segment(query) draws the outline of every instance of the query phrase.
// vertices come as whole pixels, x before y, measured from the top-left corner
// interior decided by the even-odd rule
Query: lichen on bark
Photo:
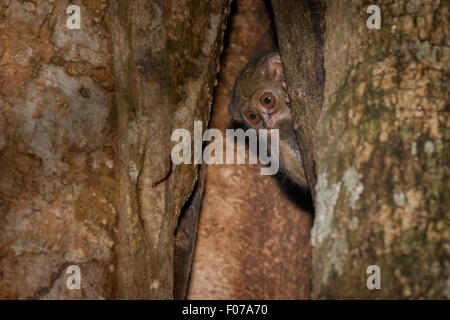
[[[229,1],[117,1],[95,0],[27,1],[8,0],[0,2],[0,167],[0,298],[81,298],[92,299],[115,298],[173,298],[173,266],[174,234],[181,208],[194,188],[198,169],[194,166],[174,166],[169,179],[155,187],[151,186],[166,172],[170,162],[170,132],[173,127],[184,127],[192,130],[193,120],[201,120],[207,125]],[[66,268],[72,264],[78,265],[82,273],[82,290],[69,290],[66,286]],[[80,6],[81,29],[67,29],[67,8],[72,4]]]
[[[115,223],[117,182],[115,175],[114,121],[112,85],[112,63],[108,49],[110,42],[108,29],[93,17],[106,16],[106,7],[98,3],[94,9],[80,4],[84,21],[83,28],[75,34],[65,27],[66,13],[69,1],[41,1],[37,2],[8,0],[0,2],[0,137],[0,298],[5,299],[98,299],[111,297],[114,289],[114,227]],[[83,270],[84,285],[81,290],[70,291],[66,285],[66,268],[74,263]]]
[[[325,55],[326,84],[323,112],[318,122],[315,138],[315,154],[317,174],[322,177],[326,172],[325,185],[344,184],[338,192],[336,204],[329,213],[329,207],[316,206],[315,230],[327,230],[316,235],[313,258],[314,277],[313,284],[313,298],[449,298],[450,237],[449,200],[448,194],[449,180],[448,162],[449,154],[448,106],[449,94],[448,6],[442,1],[394,1],[379,3],[382,16],[381,30],[367,30],[366,1],[328,1],[326,18]],[[368,290],[366,268],[373,264],[381,266],[382,290]],[[328,190],[316,186],[317,200],[323,198]],[[329,255],[338,248],[347,248],[338,255]]]

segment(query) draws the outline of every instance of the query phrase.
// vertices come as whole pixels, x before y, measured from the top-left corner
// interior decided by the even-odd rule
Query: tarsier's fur
[[[258,129],[279,129],[280,139],[280,168],[283,174],[285,175],[296,184],[305,187],[307,186],[307,181],[303,169],[302,161],[295,134],[293,129],[292,116],[290,109],[286,101],[285,82],[280,56],[277,52],[263,52],[251,59],[241,72],[235,83],[229,110],[233,120],[242,124],[247,127]],[[260,103],[261,95],[269,93],[270,96],[276,100],[276,105],[269,107],[265,107]],[[246,116],[248,113],[258,115],[257,119],[253,121]]]

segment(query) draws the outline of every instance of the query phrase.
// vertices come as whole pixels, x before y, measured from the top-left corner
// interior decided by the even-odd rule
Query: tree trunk
[[[199,175],[197,165],[170,165],[171,133],[176,128],[187,128],[192,136],[194,120],[200,120],[207,128],[230,0],[40,1],[4,0],[0,5],[0,299],[89,299],[120,298],[159,299],[184,298],[191,268],[197,225],[199,231],[189,298],[309,298],[313,271],[312,298],[450,298],[449,134],[449,45],[448,4],[440,0],[378,1],[381,11],[381,29],[370,30],[366,27],[368,0],[272,0],[275,23],[303,164],[312,191],[316,214],[311,236],[313,248],[311,268],[310,215],[290,200],[290,196],[269,177],[261,177],[257,166],[210,166],[205,182],[205,167]],[[223,86],[218,88],[214,126],[223,130],[229,125],[226,111],[233,81],[247,60],[256,52],[273,47],[268,12],[262,9],[263,3],[243,0],[243,10],[236,17],[237,42],[230,33],[230,48],[224,58]],[[81,8],[81,30],[71,30],[66,25],[68,6],[75,4]],[[369,289],[367,268],[375,264],[381,268],[381,290]],[[77,265],[81,272],[81,290],[68,290],[68,266]],[[303,195],[293,195],[298,204]]]
[[[10,0],[1,2],[0,94],[0,298],[174,298],[174,235],[181,209],[193,190],[197,180],[197,165],[170,166],[171,133],[174,128],[186,128],[193,134],[193,120],[201,120],[205,129],[208,123],[213,89],[218,68],[229,1],[114,1],[78,1],[81,11],[81,30],[71,30],[66,27],[67,9],[72,1],[50,1],[28,2]],[[82,290],[69,290],[66,286],[66,270],[69,265],[80,266]],[[193,250],[188,240],[183,251]],[[183,266],[189,273],[190,263]]]
[[[207,176],[198,230],[198,236],[191,279],[188,294],[188,299],[306,299],[310,297],[312,275],[311,260],[310,230],[312,225],[311,200],[306,194],[289,193],[287,183],[281,184],[273,176],[262,176],[260,172],[261,166],[253,165],[208,165]],[[228,107],[236,77],[249,60],[257,53],[275,48],[275,34],[269,11],[264,0],[236,0],[234,4],[228,27],[227,43],[221,64],[221,70],[212,110],[211,127],[220,129],[224,134],[226,128],[232,128]]]
[[[315,155],[318,180],[316,187],[316,218],[313,230],[313,261],[314,269],[313,296],[319,298],[450,298],[450,256],[449,147],[449,72],[450,62],[448,13],[449,7],[440,1],[395,1],[380,5],[382,20],[381,30],[367,30],[367,1],[329,1],[326,15],[325,58],[326,80],[324,109],[317,126],[315,145]],[[366,268],[372,264],[381,267],[382,290],[368,290]]]
[[[108,49],[110,45],[109,32],[103,20],[106,16],[106,8],[98,5],[81,7],[82,27],[79,31],[66,28],[66,8],[70,5],[69,1],[41,1],[37,3],[18,1],[2,1],[0,5],[0,233],[0,298],[36,299],[75,298],[99,299],[112,296],[116,284],[115,277],[114,227],[117,222],[116,217],[118,183],[115,173],[115,115],[113,105],[113,68]],[[82,290],[69,290],[66,285],[68,265],[78,265],[81,271]]]
[[[324,16],[325,5],[323,0],[309,1],[287,0],[272,0],[275,21],[278,38],[278,42],[283,64],[293,116],[294,126],[297,135],[299,147],[302,155],[303,167],[314,199],[316,179],[314,157],[314,142],[313,137],[316,122],[320,114],[323,102],[324,73],[323,64],[324,55],[323,50]]]
[[[314,259],[313,297],[321,298],[450,298],[449,272],[450,268],[450,243],[448,147],[448,110],[449,92],[448,6],[438,1],[395,1],[381,6],[382,30],[368,30],[366,26],[366,1],[329,2],[326,15],[325,66],[327,74],[324,109],[317,126],[315,145],[315,153],[318,182],[316,186],[316,218],[313,230]],[[368,290],[366,268],[371,265],[379,265],[381,272],[381,290]]]
[[[312,232],[313,250],[313,298],[450,298],[449,270],[450,266],[449,167],[448,103],[449,99],[449,45],[448,6],[440,1],[392,1],[380,5],[382,20],[381,30],[369,30],[366,25],[368,2],[364,1],[327,1],[324,44],[326,77],[323,110],[317,122],[320,106],[319,94],[321,73],[320,60],[320,36],[314,37],[314,32],[321,29],[320,15],[315,14],[315,8],[324,13],[319,1],[282,1],[272,0],[279,40],[295,121],[309,182],[313,182],[311,168],[315,168],[318,179],[314,195],[316,215]],[[372,265],[379,265],[381,273],[381,290],[369,290],[367,284],[367,268]]]
[[[190,2],[168,1],[112,1],[110,9],[111,28],[113,36],[117,90],[119,163],[120,177],[120,198],[118,238],[118,293],[121,298],[173,298],[173,262],[174,232],[180,210],[193,190],[197,176],[197,166],[185,165],[172,168],[170,157],[170,137],[172,129],[187,128],[193,133],[194,120],[202,120],[205,128],[208,121],[213,87],[220,55],[228,1],[200,1],[194,6]],[[166,182],[158,184],[168,173],[170,177]]]

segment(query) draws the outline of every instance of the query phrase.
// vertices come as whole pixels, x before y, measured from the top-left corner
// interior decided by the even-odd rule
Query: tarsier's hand
[[[307,186],[307,182],[303,169],[302,162],[293,127],[292,120],[292,115],[288,105],[287,94],[285,90],[285,82],[281,60],[278,52],[264,52],[254,57],[244,68],[236,80],[230,105],[229,110],[233,120],[244,124],[245,126],[257,129],[279,129],[280,137],[280,166],[283,173],[298,185]]]

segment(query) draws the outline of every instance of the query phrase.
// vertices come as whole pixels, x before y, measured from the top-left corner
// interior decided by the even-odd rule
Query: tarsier
[[[280,56],[278,52],[263,52],[254,57],[244,68],[236,80],[229,109],[232,119],[248,127],[256,129],[279,129],[280,142],[279,147],[280,167],[282,174],[289,178],[293,182],[298,185],[305,187],[307,186],[307,180],[303,169],[302,160],[293,127],[292,116],[291,111],[288,105],[288,99],[285,80]]]

